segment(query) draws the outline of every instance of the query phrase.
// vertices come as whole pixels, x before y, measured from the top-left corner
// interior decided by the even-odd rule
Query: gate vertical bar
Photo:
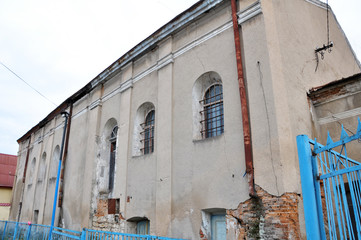
[[[319,222],[317,205],[316,192],[314,181],[315,177],[312,165],[312,155],[310,147],[309,138],[305,135],[298,135],[297,138],[297,144],[299,160],[301,180],[304,211],[305,217],[305,221],[307,233],[307,239],[322,239],[321,230],[320,232],[321,227]]]
[[[29,240],[30,239],[31,231],[32,224],[29,224],[28,227],[26,236],[26,240]]]
[[[17,221],[16,224],[14,232],[13,240],[17,240],[16,239],[18,228],[19,223]]]

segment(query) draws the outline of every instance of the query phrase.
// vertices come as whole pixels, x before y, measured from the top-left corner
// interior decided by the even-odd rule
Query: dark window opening
[[[222,85],[217,84],[210,87],[206,92],[204,96],[204,99],[200,101],[203,106],[203,111],[201,111],[203,118],[201,121],[202,127],[201,134],[203,138],[208,138],[220,135],[224,132],[224,128],[223,97],[223,92]]]
[[[109,182],[108,187],[109,191],[112,191],[114,186],[115,161],[116,151],[116,144],[118,127],[116,125],[113,129],[113,130],[110,137],[110,153],[109,172]]]
[[[351,224],[350,223],[354,235],[353,235],[355,239],[359,239],[357,235],[357,220],[358,216],[355,216],[355,209],[357,213],[358,210],[359,212],[360,206],[360,201],[355,199],[357,198],[357,193],[360,186],[360,181],[356,180],[355,180],[350,183],[348,182],[344,184],[347,202],[347,204],[350,216]],[[354,195],[355,196],[353,200],[352,195],[352,191]],[[354,202],[356,205],[355,207],[353,204]]]
[[[34,224],[38,224],[38,220],[39,210],[34,210],[33,222]]]
[[[154,128],[155,116],[155,112],[156,111],[152,110],[147,115],[144,123],[142,124],[141,125],[143,129],[142,133],[141,131],[142,138],[141,140],[143,147],[141,150],[143,154],[148,154],[154,152]]]

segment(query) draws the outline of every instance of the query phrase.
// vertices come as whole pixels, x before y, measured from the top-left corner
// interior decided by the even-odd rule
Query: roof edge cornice
[[[117,60],[97,76],[90,82],[92,87],[93,88],[107,80],[119,72],[128,64],[134,59],[150,49],[154,48],[157,43],[165,39],[173,33],[178,31],[189,23],[225,0],[204,0],[198,2],[180,14],[137,45]]]

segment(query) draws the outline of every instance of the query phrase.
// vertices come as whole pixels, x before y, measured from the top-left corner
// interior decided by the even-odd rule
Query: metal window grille
[[[201,132],[202,138],[207,138],[216,136],[220,135],[224,132],[223,99],[223,92],[222,85],[217,84],[210,87],[206,92],[204,96],[204,99],[199,102],[203,105],[203,110],[199,112],[202,116],[202,120],[200,122],[202,126]]]
[[[143,131],[141,133],[142,138],[140,140],[143,146],[143,148],[141,148],[141,152],[144,154],[148,154],[153,152],[154,150],[154,128],[155,116],[155,112],[156,111],[152,110],[147,115],[144,123],[140,124],[143,129]]]

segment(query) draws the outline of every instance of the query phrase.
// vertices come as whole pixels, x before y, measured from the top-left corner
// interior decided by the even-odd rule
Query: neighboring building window
[[[215,84],[208,88],[204,95],[204,99],[200,101],[203,106],[203,110],[201,112],[203,118],[201,122],[202,126],[201,134],[203,138],[208,138],[220,135],[224,132],[223,104],[223,90],[221,84]]]
[[[225,216],[224,214],[220,214],[218,215],[212,215],[211,218],[211,240],[222,240],[226,239],[226,225]]]
[[[143,154],[148,154],[153,152],[154,150],[154,127],[155,115],[155,111],[153,110],[146,115],[145,122],[142,124],[141,125],[143,129],[141,143],[142,141],[143,148],[141,149]]]
[[[110,153],[109,172],[109,182],[108,187],[109,191],[112,191],[114,186],[114,181],[115,165],[116,147],[117,136],[118,126],[115,126],[112,131],[110,137]]]
[[[149,220],[142,220],[137,223],[137,234],[142,235],[149,235]]]

